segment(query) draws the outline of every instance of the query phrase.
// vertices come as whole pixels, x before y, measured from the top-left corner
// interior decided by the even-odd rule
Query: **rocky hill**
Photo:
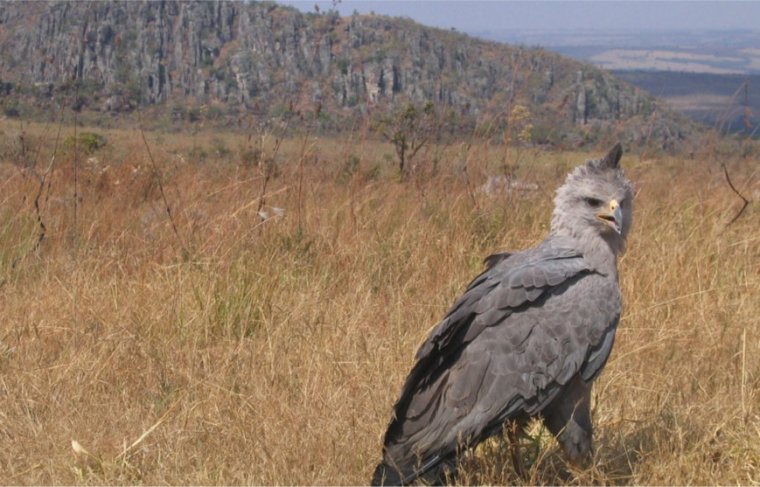
[[[289,112],[316,114],[320,127],[338,129],[350,126],[359,116],[384,114],[408,103],[434,105],[472,123],[486,119],[503,124],[515,106],[525,107],[532,126],[532,142],[580,145],[609,133],[635,143],[648,139],[669,148],[690,137],[695,126],[664,108],[658,101],[604,71],[547,51],[481,41],[456,32],[425,27],[406,19],[362,14],[341,18],[334,12],[306,14],[272,3],[150,1],[74,2],[0,2],[0,101],[7,117],[39,112],[64,102],[83,112],[110,116],[134,110],[138,105],[159,110],[155,121],[192,121],[208,119],[231,125],[250,115],[271,116]]]

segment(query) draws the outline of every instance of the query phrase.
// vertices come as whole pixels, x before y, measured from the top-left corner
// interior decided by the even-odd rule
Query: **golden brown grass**
[[[3,125],[7,149],[0,170],[0,484],[240,484],[366,484],[380,455],[382,433],[416,347],[492,251],[533,246],[547,232],[552,193],[567,171],[587,154],[524,152],[518,176],[541,184],[539,192],[490,198],[474,190],[488,174],[497,174],[502,150],[476,141],[472,148],[454,145],[417,156],[423,164],[407,182],[393,175],[392,147],[358,137],[339,139],[293,137],[277,155],[280,172],[268,182],[264,210],[283,207],[286,215],[263,220],[257,215],[264,176],[257,166],[244,163],[245,137],[199,134],[194,137],[147,134],[177,229],[173,231],[139,132],[108,132],[109,145],[90,160],[79,157],[80,201],[73,202],[73,151],[59,148],[41,198],[46,235],[35,251],[39,227],[32,202],[51,157],[56,127],[29,126],[27,136],[40,149],[35,170],[23,169],[11,136],[18,127]],[[747,484],[760,482],[760,214],[755,201],[732,226],[725,226],[740,205],[714,160],[648,159],[626,154],[623,162],[638,188],[634,230],[621,269],[626,304],[614,353],[595,390],[596,455],[593,468],[568,475],[552,440],[537,429],[525,449],[532,484]],[[498,442],[487,443],[465,462],[461,483],[520,483]],[[737,186],[747,190],[758,183],[756,160],[726,160]],[[231,150],[199,164],[191,148],[225,145]],[[437,174],[429,162],[435,156],[441,160]]]

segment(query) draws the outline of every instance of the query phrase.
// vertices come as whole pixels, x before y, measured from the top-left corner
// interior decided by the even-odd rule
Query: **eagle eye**
[[[591,197],[586,197],[582,199],[584,200],[584,202],[590,207],[596,207],[600,206],[603,202],[599,199]]]

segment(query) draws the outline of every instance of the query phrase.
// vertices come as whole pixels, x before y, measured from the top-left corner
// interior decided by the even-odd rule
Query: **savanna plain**
[[[382,435],[417,346],[482,265],[487,254],[536,245],[548,231],[553,193],[570,168],[608,149],[579,152],[517,148],[472,136],[468,141],[425,146],[415,157],[406,177],[398,177],[393,146],[362,131],[331,137],[295,130],[280,138],[275,131],[170,133],[91,129],[70,125],[22,123],[8,119],[0,124],[3,140],[0,179],[0,484],[364,484],[380,458]],[[634,226],[620,268],[625,305],[613,354],[594,391],[595,454],[591,467],[576,471],[565,465],[553,439],[536,424],[521,446],[528,478],[519,478],[499,440],[489,440],[464,461],[459,484],[755,484],[760,481],[760,225],[758,151],[722,151],[720,141],[708,141],[696,152],[679,157],[626,151],[622,163],[636,187]],[[506,174],[528,184],[515,191],[482,191],[487,177]],[[723,163],[736,189],[751,201],[733,222],[743,203],[726,182]]]

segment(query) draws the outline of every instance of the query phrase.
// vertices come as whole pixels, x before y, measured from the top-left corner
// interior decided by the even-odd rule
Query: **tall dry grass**
[[[398,181],[393,172],[392,147],[356,136],[333,140],[301,135],[285,141],[275,156],[276,168],[263,191],[266,168],[253,163],[275,152],[271,137],[255,152],[245,137],[200,133],[193,137],[147,134],[157,173],[137,132],[107,132],[109,145],[89,158],[59,146],[50,171],[55,129],[30,125],[24,129],[37,151],[21,156],[8,141],[0,183],[0,484],[357,484],[366,483],[380,455],[382,433],[416,347],[492,251],[530,247],[546,235],[554,190],[570,167],[583,161],[588,154],[524,152],[516,176],[539,185],[539,191],[490,197],[476,190],[488,174],[499,174],[502,149],[479,142],[430,149],[409,181]],[[760,482],[760,213],[754,201],[734,224],[727,226],[739,205],[717,164],[726,162],[738,187],[749,192],[758,185],[757,159],[713,160],[708,152],[694,160],[625,156],[623,162],[637,187],[634,229],[621,268],[625,308],[614,353],[595,389],[596,450],[593,468],[568,473],[551,438],[537,429],[523,448],[530,467],[528,484],[747,484]],[[465,462],[460,483],[521,483],[499,443],[490,441]],[[79,200],[73,199],[73,166],[78,165]],[[172,212],[168,214],[158,186],[159,177]],[[38,213],[33,206],[44,176]],[[6,142],[16,128],[2,126]],[[40,217],[46,229],[39,247]]]

